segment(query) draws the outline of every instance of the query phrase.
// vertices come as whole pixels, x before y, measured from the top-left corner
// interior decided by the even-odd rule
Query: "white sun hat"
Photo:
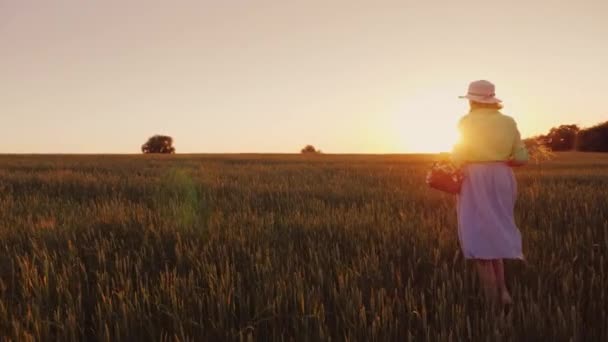
[[[467,95],[461,96],[459,98],[465,98],[476,102],[483,103],[493,104],[494,103],[501,103],[502,101],[495,97],[495,85],[489,81],[483,80],[479,80],[470,83],[469,86]]]

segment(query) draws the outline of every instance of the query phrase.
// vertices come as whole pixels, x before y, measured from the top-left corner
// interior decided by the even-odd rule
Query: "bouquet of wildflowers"
[[[553,159],[555,155],[548,146],[547,148],[545,141],[541,138],[535,137],[524,140],[527,149],[531,160],[537,163],[537,164],[541,162],[546,161]]]
[[[431,168],[427,173],[426,178],[426,183],[431,187],[438,190],[453,194],[459,194],[461,186],[464,179],[464,174],[461,169],[449,160],[442,160],[434,163]]]

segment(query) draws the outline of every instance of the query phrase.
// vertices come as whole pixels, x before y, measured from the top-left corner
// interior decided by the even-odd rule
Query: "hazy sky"
[[[3,141],[0,152],[137,153],[148,136],[159,132],[173,136],[178,152],[295,152],[309,142],[327,152],[389,153],[445,150],[455,137],[454,125],[467,108],[457,96],[465,93],[469,80],[488,79],[497,84],[497,95],[505,101],[505,113],[516,117],[523,135],[535,134],[561,123],[576,123],[586,126],[608,119],[608,0],[450,1],[346,1],[124,0],[0,0],[0,112]]]

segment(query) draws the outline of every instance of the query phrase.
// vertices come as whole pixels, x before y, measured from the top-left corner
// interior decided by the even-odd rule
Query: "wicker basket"
[[[464,177],[462,170],[449,161],[440,161],[434,163],[428,172],[426,178],[426,183],[432,188],[451,194],[459,194],[461,189],[462,184]]]

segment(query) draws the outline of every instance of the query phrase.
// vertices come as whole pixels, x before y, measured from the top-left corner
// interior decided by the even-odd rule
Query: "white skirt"
[[[494,163],[486,163],[470,164],[464,167],[465,178],[457,201],[458,231],[461,248],[466,259],[523,259],[521,235],[515,223],[514,216],[514,208],[517,195],[517,185],[512,169],[502,161]]]

